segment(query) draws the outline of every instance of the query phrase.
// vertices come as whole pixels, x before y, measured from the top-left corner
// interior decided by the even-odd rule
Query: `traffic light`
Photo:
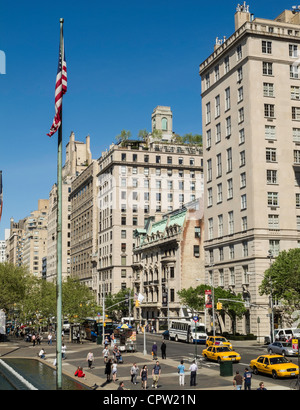
[[[139,300],[136,300],[135,302],[135,306],[138,307],[140,306],[140,304]]]
[[[217,310],[222,310],[222,303],[221,302],[217,302]]]

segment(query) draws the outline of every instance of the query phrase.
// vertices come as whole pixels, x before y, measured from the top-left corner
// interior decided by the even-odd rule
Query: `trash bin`
[[[97,336],[97,345],[101,345],[102,343],[102,336]]]
[[[220,376],[226,377],[227,376],[233,376],[233,366],[231,361],[227,361],[223,362],[220,362]]]

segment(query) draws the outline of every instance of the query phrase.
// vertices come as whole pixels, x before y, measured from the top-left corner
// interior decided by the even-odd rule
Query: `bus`
[[[206,331],[204,323],[197,322],[181,319],[177,320],[172,320],[169,331],[169,338],[176,341],[184,341],[188,343],[196,343],[205,344],[207,337]]]
[[[86,334],[86,338],[89,340],[95,340],[98,335],[102,338],[102,334],[103,324],[102,318],[86,318],[83,322],[82,324],[84,328]],[[110,341],[110,337],[114,330],[113,323],[114,322],[110,319],[106,318],[105,321],[105,329],[104,334],[105,338],[107,336]]]

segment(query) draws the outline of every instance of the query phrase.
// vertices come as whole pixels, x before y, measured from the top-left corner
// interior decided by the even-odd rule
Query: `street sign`
[[[292,339],[292,347],[294,350],[298,350],[298,339]]]
[[[199,321],[199,317],[198,316],[194,316],[193,318],[194,322],[198,322]]]

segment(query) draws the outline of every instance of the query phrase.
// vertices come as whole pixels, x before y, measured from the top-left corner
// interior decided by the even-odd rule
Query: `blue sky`
[[[97,160],[122,129],[130,130],[134,138],[142,128],[151,131],[151,113],[157,105],[170,105],[173,112],[173,130],[180,135],[187,133],[201,133],[201,89],[198,65],[212,53],[216,37],[230,36],[234,31],[234,14],[239,1],[227,0],[204,1],[198,0],[116,0],[110,3],[99,0],[90,0],[86,2],[57,0],[49,2],[16,0],[12,2],[0,2],[0,49],[6,54],[6,74],[0,75],[0,168],[3,172],[4,206],[0,229],[0,240],[4,238],[4,229],[9,227],[10,216],[18,221],[37,208],[38,198],[48,198],[51,187],[56,182],[57,152],[57,134],[51,138],[47,137],[54,115],[54,89],[57,66],[59,39],[59,18],[64,17],[64,33],[68,75],[68,93],[64,96],[63,111],[63,141],[64,149],[72,130],[77,140],[84,141],[87,134],[91,136],[92,157]],[[252,1],[247,2],[254,17],[273,19],[285,9],[290,9],[295,3],[283,1]]]

